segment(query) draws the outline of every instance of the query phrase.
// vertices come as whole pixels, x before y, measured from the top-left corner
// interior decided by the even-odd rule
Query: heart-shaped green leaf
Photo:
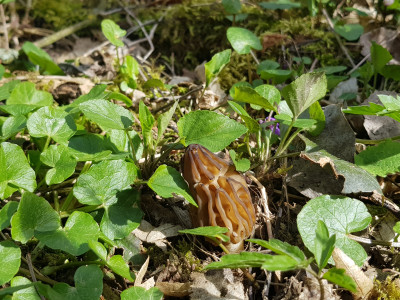
[[[252,32],[244,28],[234,27],[230,27],[227,31],[227,37],[232,47],[237,53],[242,54],[249,54],[252,49],[258,50],[262,50],[262,46],[258,37]]]
[[[47,52],[39,48],[34,44],[30,42],[25,42],[22,47],[22,49],[28,57],[30,61],[36,65],[40,66],[41,72],[46,75],[64,75],[64,73],[61,69],[53,60]]]
[[[1,127],[1,135],[0,140],[4,141],[12,137],[17,133],[26,128],[26,122],[27,120],[25,116],[21,115],[16,115],[18,116],[14,116],[8,117]]]
[[[302,209],[297,218],[297,224],[300,234],[305,245],[311,252],[315,253],[316,247],[315,235],[319,220],[324,222],[329,231],[329,235],[336,235],[336,246],[348,255],[358,265],[362,265],[367,257],[366,253],[362,246],[347,237],[349,233],[360,231],[366,228],[370,223],[372,218],[364,204],[358,200],[346,197],[323,195],[309,201]]]
[[[1,264],[0,273],[0,285],[3,285],[11,280],[18,271],[21,263],[21,251],[19,247],[10,241],[2,241],[0,244],[0,266]]]
[[[33,192],[36,187],[36,176],[34,170],[30,166],[28,162],[22,149],[18,145],[5,142],[0,144],[0,170],[7,170],[7,172],[0,172],[0,199],[6,199],[19,189],[27,190]]]
[[[107,143],[104,136],[96,134],[84,134],[86,135],[73,136],[69,141],[68,145],[70,154],[74,157],[79,161],[99,161],[109,156],[112,152],[109,145]]]
[[[25,243],[37,233],[40,232],[49,232],[53,233],[60,227],[60,218],[58,214],[44,198],[36,196],[35,194],[26,191],[22,196],[17,211],[12,218],[11,223],[11,227],[12,239]]]
[[[364,30],[363,26],[359,24],[346,24],[344,25],[335,25],[334,28],[335,32],[337,33],[349,41],[355,41],[359,39],[362,34],[363,34]]]
[[[124,43],[120,39],[126,35],[126,31],[120,28],[120,26],[118,25],[113,21],[109,19],[106,19],[101,22],[101,25],[102,31],[104,35],[114,46],[119,47],[124,47]]]
[[[0,231],[10,226],[12,217],[17,210],[19,203],[15,201],[9,201],[1,208],[0,213]]]
[[[36,233],[36,237],[47,246],[53,249],[59,249],[76,256],[83,254],[89,250],[88,242],[92,240],[97,240],[100,232],[99,226],[92,216],[86,213],[78,211],[74,211],[68,219],[63,229],[62,226],[55,231],[49,232],[40,232]]]
[[[211,111],[203,110],[197,110],[189,113],[179,120],[177,124],[181,141],[186,146],[193,144],[200,144],[213,152],[222,150],[237,138],[247,132],[247,128],[243,125],[223,115]]]
[[[232,50],[228,49],[221,52],[215,54],[210,61],[205,64],[206,86],[206,88],[217,75],[218,75],[225,65],[229,63],[231,55],[231,51]]]

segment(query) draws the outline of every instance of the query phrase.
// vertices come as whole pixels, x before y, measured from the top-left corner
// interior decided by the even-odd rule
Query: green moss
[[[371,294],[369,298],[369,299],[384,300],[395,300],[400,299],[400,290],[399,285],[400,283],[398,279],[393,280],[393,278],[389,277],[387,277],[385,281],[382,282],[378,280],[376,280],[374,287],[374,289]]]

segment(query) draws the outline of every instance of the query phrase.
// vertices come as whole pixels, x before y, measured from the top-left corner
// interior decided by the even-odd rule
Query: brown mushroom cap
[[[244,177],[234,169],[236,168],[228,162],[220,158],[201,145],[193,144],[187,147],[184,158],[183,175],[188,184],[192,194],[195,198],[199,208],[191,207],[191,216],[193,225],[197,227],[204,226],[216,226],[225,227],[230,230],[227,234],[230,238],[230,242],[226,245],[230,251],[237,252],[243,249],[243,241],[251,235],[253,231],[255,223],[255,212],[249,190]]]

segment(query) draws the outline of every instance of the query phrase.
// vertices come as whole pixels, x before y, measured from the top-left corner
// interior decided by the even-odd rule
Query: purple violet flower
[[[274,132],[273,133],[279,136],[280,136],[280,132],[279,123],[275,124],[277,125],[274,124],[267,126],[269,129],[270,130],[274,130]],[[259,124],[262,124],[266,122],[276,121],[276,119],[272,117],[268,117],[264,120],[259,120]],[[275,127],[275,131],[274,129]]]

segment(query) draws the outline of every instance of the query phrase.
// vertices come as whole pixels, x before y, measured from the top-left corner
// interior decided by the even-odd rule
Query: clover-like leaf
[[[63,145],[51,145],[49,148],[42,152],[40,156],[40,160],[45,164],[53,168],[47,171],[45,179],[47,185],[57,184],[62,182],[72,175],[74,173],[77,162],[75,158],[71,156],[67,147]]]
[[[252,32],[244,28],[234,27],[230,27],[227,31],[227,37],[232,47],[237,53],[242,54],[249,54],[252,49],[258,50],[262,50],[262,46],[260,41],[258,37]]]
[[[63,110],[59,108],[55,108],[48,106],[41,108],[35,112],[28,118],[27,125],[28,130],[30,135],[34,137],[50,137],[55,141],[61,144],[66,143],[70,137],[72,137],[76,131],[76,125],[72,116],[67,113]]]
[[[222,150],[237,138],[247,132],[247,128],[243,125],[223,115],[210,111],[205,110],[201,111],[194,111],[189,113],[179,120],[177,124],[181,141],[186,146],[193,144],[200,144],[213,152],[216,152]]]
[[[0,244],[0,266],[1,264],[0,273],[0,285],[3,285],[11,280],[18,271],[21,263],[21,250],[17,245],[10,241],[2,241]]]
[[[86,213],[78,211],[74,211],[68,219],[63,229],[62,226],[55,231],[47,232],[40,232],[36,233],[36,237],[47,246],[53,249],[59,249],[76,256],[83,254],[89,250],[88,242],[92,240],[97,240],[100,233],[99,226],[92,216]]]
[[[164,165],[160,165],[148,181],[147,183],[150,188],[162,197],[167,198],[173,197],[173,193],[183,196],[187,201],[197,207],[196,202],[190,194],[187,184],[179,172],[175,169],[171,167]]]
[[[114,129],[118,129],[122,130],[130,127],[133,122],[133,118],[131,113],[126,109],[109,101],[102,99],[96,99],[94,100],[90,100],[82,103],[78,106],[88,119],[96,123],[105,130]]]
[[[5,142],[0,144],[0,170],[7,170],[0,172],[0,199],[6,199],[19,189],[22,189],[33,192],[36,187],[36,176],[34,170],[31,168],[23,151],[18,145]]]
[[[33,236],[40,232],[49,232],[53,233],[60,227],[60,217],[58,214],[45,199],[29,192],[25,192],[22,196],[17,211],[12,218],[11,223],[11,233],[14,240],[26,243]]]
[[[336,246],[346,253],[349,257],[353,259],[356,264],[362,265],[367,256],[366,252],[361,245],[347,237],[349,233],[360,231],[366,228],[370,223],[372,218],[366,207],[361,201],[347,197],[323,195],[309,201],[302,209],[297,218],[297,224],[300,234],[305,245],[311,252],[315,253],[316,249],[315,232],[316,232],[319,220],[323,221],[328,229],[330,235],[336,235]]]

